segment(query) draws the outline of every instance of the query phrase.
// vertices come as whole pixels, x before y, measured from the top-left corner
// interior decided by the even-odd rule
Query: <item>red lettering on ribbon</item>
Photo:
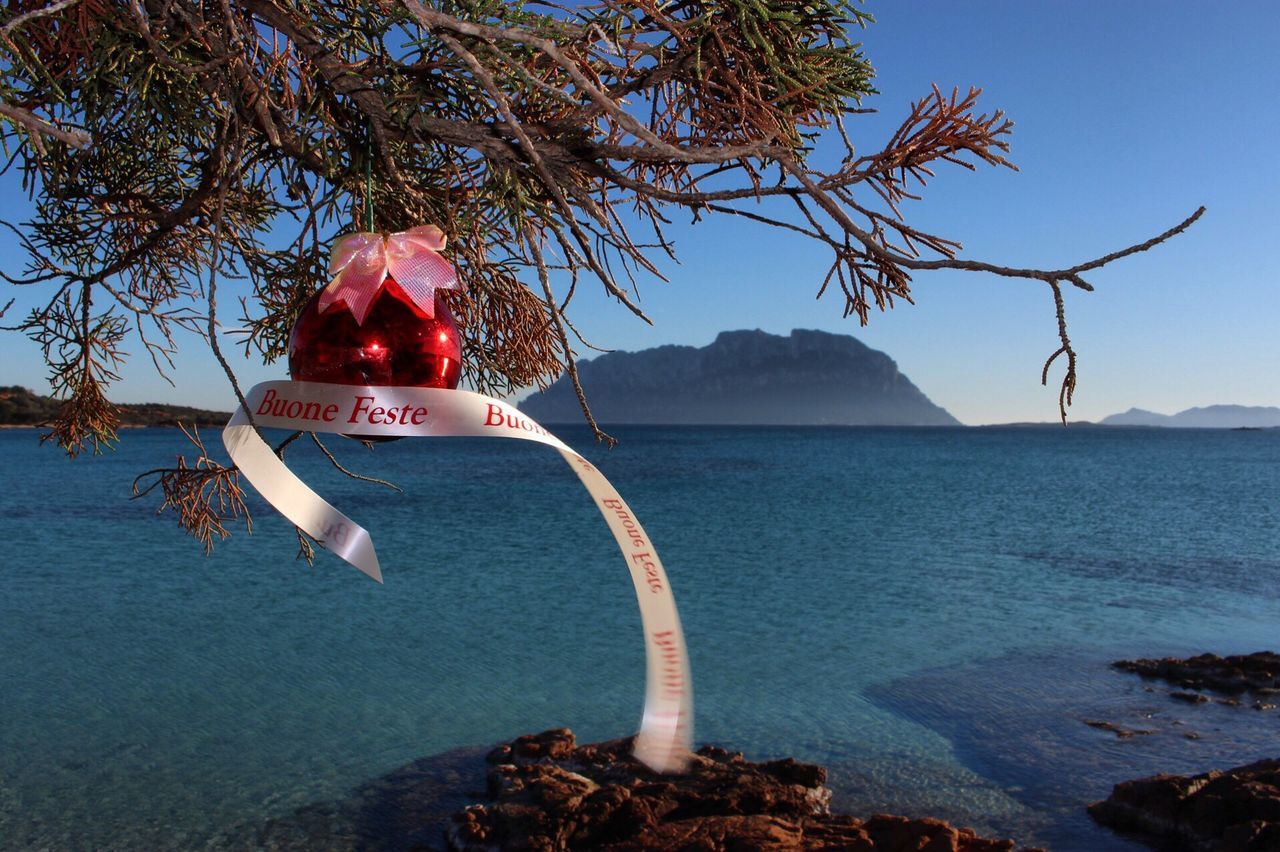
[[[633,547],[638,548],[647,547],[642,530],[639,525],[632,517],[627,510],[626,504],[619,498],[606,498],[601,501],[601,505],[605,508],[612,510],[615,516],[632,542]],[[660,582],[657,589],[661,588]]]
[[[500,406],[490,402],[487,406],[486,418],[483,425],[488,427],[492,426],[503,427],[513,430],[531,432],[546,436],[551,434],[535,422],[518,414],[508,413]]]
[[[668,630],[654,633],[652,638],[660,653],[660,681],[664,689],[663,697],[672,700],[684,700],[683,660],[680,647],[677,643],[673,631]]]
[[[632,562],[641,566],[644,572],[646,584],[652,593],[659,593],[664,589],[654,558],[650,552],[632,554],[630,558]]]
[[[376,399],[372,396],[357,396],[355,404],[347,423],[356,423],[358,417],[361,413],[369,408],[369,404]]]
[[[271,406],[277,395],[275,389],[268,389],[264,395],[263,399],[256,412],[257,415],[266,415],[270,413]]]
[[[320,402],[314,401],[305,402],[280,396],[274,389],[267,389],[256,411],[256,415],[286,418],[294,420],[332,422],[339,408],[337,404],[329,404],[322,409]]]

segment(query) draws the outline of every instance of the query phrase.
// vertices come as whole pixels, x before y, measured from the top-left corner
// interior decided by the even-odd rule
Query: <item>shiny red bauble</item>
[[[359,325],[344,303],[336,302],[321,313],[318,292],[305,306],[292,331],[288,359],[290,376],[295,380],[370,386],[408,386],[455,389],[461,374],[461,346],[457,324],[439,292],[435,297],[433,317],[416,307],[395,281],[388,277],[363,323]]]

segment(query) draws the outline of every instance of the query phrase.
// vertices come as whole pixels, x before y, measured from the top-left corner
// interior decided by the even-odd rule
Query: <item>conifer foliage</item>
[[[329,242],[352,228],[397,231],[429,222],[443,227],[464,287],[449,296],[464,337],[465,382],[486,393],[546,384],[565,371],[576,381],[575,354],[590,346],[574,330],[572,301],[579,287],[603,287],[620,307],[643,317],[635,293],[644,275],[660,275],[673,250],[663,228],[673,218],[740,217],[742,227],[785,227],[830,256],[830,272],[801,296],[830,291],[858,321],[911,296],[912,273],[925,269],[965,269],[1039,281],[1051,291],[1058,318],[1055,358],[1065,359],[1060,400],[1063,417],[1074,389],[1076,354],[1066,333],[1063,288],[1092,289],[1081,275],[1185,230],[1201,211],[1154,239],[1065,269],[1023,269],[959,257],[957,241],[911,227],[902,212],[940,165],[1006,167],[1011,123],[1000,111],[981,108],[978,91],[924,91],[883,147],[857,137],[857,119],[873,89],[873,70],[857,39],[871,19],[849,0],[605,0],[582,5],[484,0],[14,0],[0,15],[0,141],[36,208],[31,221],[7,223],[27,248],[26,270],[3,270],[10,284],[40,292],[38,308],[3,321],[42,345],[61,406],[51,437],[71,454],[111,439],[119,419],[105,392],[128,351],[143,352],[164,372],[184,330],[202,336],[225,367],[215,332],[223,323],[243,327],[245,347],[269,362],[284,355],[293,319],[324,276]],[[219,304],[217,284],[230,276],[246,276],[250,294],[239,304]],[[210,467],[180,464],[184,477]]]

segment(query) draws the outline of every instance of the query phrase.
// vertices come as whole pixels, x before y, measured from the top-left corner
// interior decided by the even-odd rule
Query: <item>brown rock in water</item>
[[[1194,776],[1161,775],[1117,784],[1109,798],[1090,806],[1089,811],[1097,822],[1122,831],[1143,833],[1189,849],[1219,852],[1273,852],[1280,849],[1280,760],[1272,759],[1224,771],[1216,771]]]
[[[454,816],[446,833],[450,850],[549,850],[590,849],[629,852],[648,850],[684,850],[700,852],[727,850],[927,850],[931,852],[1004,852],[1013,848],[1013,841],[988,839],[938,820],[877,816],[866,820],[830,814],[825,769],[789,759],[758,764],[711,745],[693,755],[688,773],[664,776],[650,771],[631,756],[632,738],[578,747],[570,730],[560,729],[518,739],[491,751],[488,781],[491,803],[473,806]]]
[[[1177,658],[1122,660],[1111,664],[1116,668],[1138,674],[1145,678],[1159,679],[1184,689],[1202,690],[1207,689],[1232,695],[1250,692],[1265,696],[1280,688],[1280,654],[1263,650],[1252,654],[1223,657],[1207,653],[1184,659]]]

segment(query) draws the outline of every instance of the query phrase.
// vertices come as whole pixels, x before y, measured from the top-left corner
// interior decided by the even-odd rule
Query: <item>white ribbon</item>
[[[658,772],[677,772],[685,769],[692,740],[692,689],[689,662],[676,607],[665,570],[645,531],[626,503],[597,468],[515,407],[480,394],[464,391],[408,387],[371,387],[302,382],[274,381],[256,385],[245,398],[253,423],[243,408],[237,410],[222,433],[225,446],[242,473],[271,505],[328,549],[374,579],[382,583],[379,562],[368,532],[319,496],[294,475],[259,436],[253,426],[377,436],[462,436],[516,438],[554,446],[574,471],[597,504],[624,556],[638,600],[646,648],[646,694],[642,720],[634,749],[637,758]]]

